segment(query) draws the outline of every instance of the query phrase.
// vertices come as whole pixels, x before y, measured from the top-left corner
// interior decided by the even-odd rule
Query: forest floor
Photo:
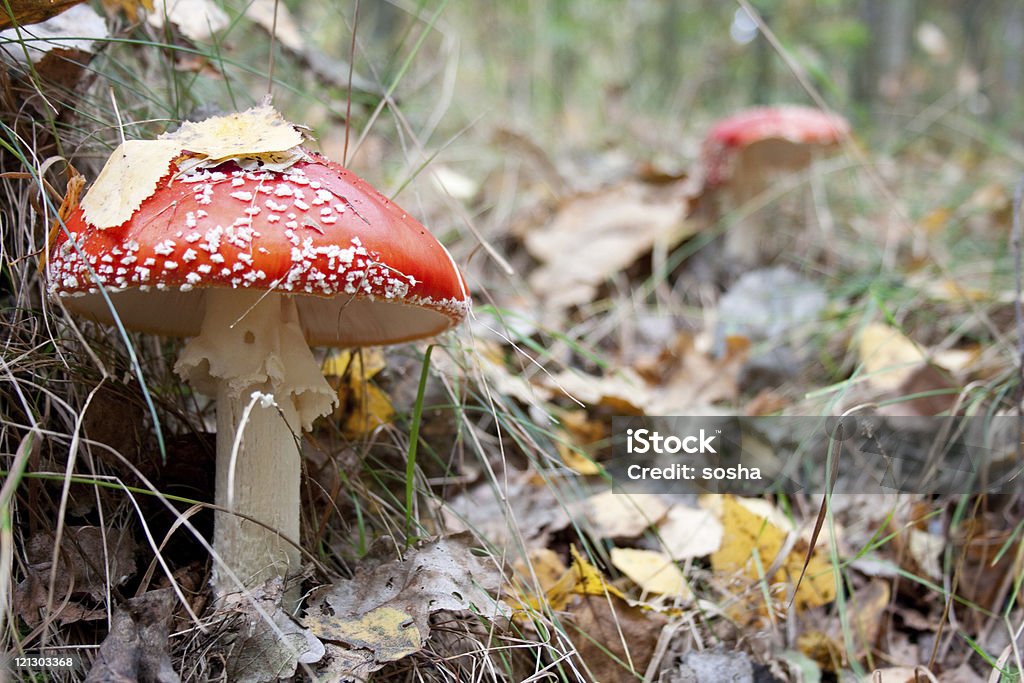
[[[396,104],[389,91],[366,85],[345,125],[346,96],[308,94],[329,79],[318,53],[298,44],[284,21],[274,103],[293,121],[311,125],[320,150],[373,180],[448,246],[473,295],[473,311],[463,324],[434,339],[395,346],[316,352],[340,405],[303,438],[302,572],[289,580],[303,598],[287,613],[286,586],[272,581],[236,601],[215,605],[209,588],[215,425],[212,402],[191,390],[172,370],[182,342],[79,321],[46,294],[45,249],[77,196],[63,160],[94,181],[120,131],[150,139],[189,114],[202,118],[203,96],[225,89],[247,107],[261,98],[266,74],[245,65],[245,46],[203,43],[201,25],[135,25],[127,2],[75,25],[110,30],[108,50],[78,46],[89,69],[35,59],[35,79],[12,67],[0,83],[3,106],[0,417],[0,638],[16,679],[48,680],[218,680],[716,681],[1019,681],[1024,627],[1024,502],[1020,485],[1019,214],[1013,200],[1024,150],[1009,138],[959,134],[977,125],[951,106],[940,134],[907,127],[897,144],[872,146],[879,132],[856,122],[837,141],[814,151],[771,148],[756,175],[711,184],[702,143],[715,118],[707,111],[686,126],[608,112],[607,135],[594,134],[570,102],[542,134],[509,120],[468,126],[425,144],[444,110],[411,86],[445,80],[433,66],[395,76],[411,93]],[[641,429],[703,448],[704,453],[644,452]],[[148,106],[187,80],[190,89],[151,123]],[[243,16],[252,28],[271,25],[256,13]],[[631,464],[650,469],[644,481],[631,476]]]

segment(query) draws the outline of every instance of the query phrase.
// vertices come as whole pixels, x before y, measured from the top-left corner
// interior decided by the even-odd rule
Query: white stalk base
[[[207,290],[201,334],[188,342],[174,369],[200,391],[217,398],[217,424],[216,504],[230,512],[216,512],[213,548],[220,561],[214,563],[213,582],[216,598],[298,571],[300,555],[295,545],[300,539],[300,435],[319,416],[331,412],[337,399],[303,338],[294,301],[290,296],[235,290]],[[270,528],[248,521],[239,515],[249,516]],[[219,564],[230,568],[237,580]]]
[[[232,512],[215,513],[214,550],[240,581],[240,586],[215,561],[213,574],[214,592],[219,596],[261,583],[272,577],[283,577],[300,566],[300,558],[298,549],[285,539],[298,543],[300,538],[300,490],[301,460],[298,438],[275,403],[266,407],[257,399],[254,404],[250,396],[253,391],[268,392],[268,386],[255,386],[239,394],[223,383],[217,395],[217,446],[215,504]],[[263,527],[238,515],[250,516],[268,526]]]

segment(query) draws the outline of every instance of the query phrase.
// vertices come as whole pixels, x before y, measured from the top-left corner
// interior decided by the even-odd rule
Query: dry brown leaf
[[[969,604],[983,610],[998,610],[999,601],[1004,595],[1006,576],[1020,576],[1024,566],[1024,556],[1019,535],[1015,533],[1014,523],[999,514],[988,512],[962,520],[953,532],[954,557],[960,558],[960,578],[958,584],[958,592]]]
[[[83,0],[9,0],[9,5],[5,6],[4,11],[0,12],[0,29],[5,29],[12,26],[24,26],[41,23],[60,14]]]
[[[876,579],[857,589],[848,599],[848,617],[844,624],[832,617],[825,617],[827,626],[822,630],[810,629],[798,636],[797,647],[801,652],[815,661],[822,670],[836,672],[850,664],[851,654],[854,660],[861,660],[868,656],[878,641],[888,607],[891,594],[888,581]],[[855,648],[852,653],[848,651],[847,641]]]
[[[309,630],[297,624],[291,616],[282,609],[281,602],[284,595],[284,584],[281,578],[275,578],[249,592],[247,596],[232,596],[231,608],[239,620],[231,645],[225,654],[225,669],[228,679],[236,683],[270,683],[293,676],[300,664],[310,664],[320,661],[325,653],[325,646]]]
[[[698,348],[698,340],[681,334],[676,344],[677,366],[667,376],[661,385],[650,390],[651,397],[647,405],[648,415],[679,415],[707,409],[717,403],[735,401],[739,396],[738,377],[749,351],[750,340],[740,337],[727,337],[726,342],[726,351],[720,358],[714,358],[702,348]]]
[[[635,182],[627,182],[597,193],[573,197],[562,205],[550,224],[530,231],[525,238],[526,249],[541,263],[528,279],[532,288],[554,310],[590,302],[602,282],[624,270],[658,243],[669,248],[694,232],[694,224],[685,222],[686,206],[681,194],[666,189]]]
[[[567,527],[572,519],[556,496],[554,488],[549,483],[527,471],[508,470],[499,481],[502,488],[499,492],[491,482],[483,483],[457,496],[443,505],[442,510],[446,528],[455,531],[471,529],[498,547],[523,544],[530,548],[546,546],[550,535]]]
[[[85,178],[72,166],[68,164],[66,171],[68,178],[66,186],[66,191],[59,208],[57,218],[53,223],[48,234],[47,243],[47,249],[40,254],[39,270],[44,272],[47,254],[51,251],[64,222],[79,205],[82,191],[85,184]]]
[[[723,526],[711,511],[704,509],[696,509],[678,505],[672,507],[658,527],[658,535],[667,554],[677,561],[707,556],[718,550],[721,546],[724,532]]]
[[[693,594],[681,570],[666,553],[650,550],[617,547],[610,550],[610,558],[613,565],[646,593],[664,596],[671,599],[684,600],[692,600]]]
[[[780,393],[768,388],[764,388],[743,408],[743,415],[750,417],[756,417],[772,415],[780,412],[792,404],[792,399]]]
[[[589,531],[600,539],[626,538],[634,538],[643,534],[645,530],[662,519],[669,509],[657,494],[628,494],[605,491],[588,497],[582,506],[589,525]]]
[[[102,681],[152,681],[156,683],[179,683],[180,679],[173,667],[168,651],[168,635],[172,612],[176,599],[173,589],[163,588],[128,600],[114,608],[109,631],[102,643],[91,670],[85,679],[86,683],[98,683]]]
[[[589,595],[578,600],[569,607],[569,623],[565,629],[571,638],[586,671],[587,680],[607,682],[640,680],[650,663],[661,634],[667,623],[667,618],[658,613],[631,606],[624,600],[615,596]]]
[[[893,393],[896,398],[893,402],[880,408],[879,413],[887,415],[910,416],[933,416],[946,413],[954,407],[958,399],[958,388],[951,379],[949,371],[929,362],[917,365]]]
[[[35,626],[45,617],[55,618],[63,623],[86,619],[102,618],[106,616],[105,610],[81,606],[92,601],[105,599],[108,587],[121,586],[134,575],[136,546],[130,530],[108,527],[83,526],[65,528],[62,536],[52,603],[48,603],[48,597],[55,537],[52,533],[42,533],[30,537],[25,545],[25,554],[28,561],[27,576],[15,589],[13,597],[13,610],[30,625]],[[46,614],[47,607],[60,608],[56,614]]]

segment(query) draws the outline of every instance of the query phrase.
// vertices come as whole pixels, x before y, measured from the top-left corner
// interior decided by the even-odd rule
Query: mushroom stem
[[[196,389],[217,399],[217,438],[216,503],[230,512],[216,512],[213,550],[242,583],[242,587],[216,565],[212,580],[218,599],[243,587],[251,587],[273,577],[283,577],[299,568],[299,553],[292,543],[300,540],[300,437],[316,418],[332,411],[337,399],[303,337],[293,296],[212,288],[205,293],[205,311],[200,334],[187,343],[174,369]],[[269,529],[239,517],[240,513],[268,525]]]
[[[258,396],[250,398],[253,392],[266,392],[266,386],[254,385],[248,391],[236,392],[228,382],[222,382],[217,393],[216,415],[217,419],[216,504],[229,512],[216,512],[213,547],[216,553],[245,586],[256,585],[272,577],[286,575],[299,564],[299,553],[295,546],[300,536],[300,485],[301,463],[298,442],[299,436],[288,423],[275,401],[261,401]],[[242,589],[216,564],[212,573],[215,593],[219,596]],[[268,526],[263,527],[237,515],[249,516]]]

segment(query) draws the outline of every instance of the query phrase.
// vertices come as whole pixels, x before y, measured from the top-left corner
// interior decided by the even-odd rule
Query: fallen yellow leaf
[[[657,551],[626,548],[611,548],[610,555],[612,564],[645,592],[685,600],[691,599],[693,595],[679,567],[665,554]]]
[[[606,582],[600,571],[586,560],[573,545],[570,549],[573,561],[570,573],[574,580],[572,592],[581,595],[603,595],[610,594],[625,599],[624,594],[616,587]]]
[[[601,572],[584,558],[573,544],[570,548],[572,559],[571,567],[567,571],[557,556],[552,551],[545,551],[531,556],[540,586],[544,592],[542,600],[530,594],[534,592],[527,588],[523,591],[526,595],[521,602],[533,609],[540,609],[545,606],[554,611],[565,611],[574,595],[614,596],[625,599],[624,594],[613,585],[607,583]],[[555,579],[556,573],[560,575]]]
[[[561,417],[561,425],[558,431],[561,437],[556,443],[557,450],[564,464],[578,474],[587,475],[598,475],[604,470],[593,458],[593,445],[606,437],[606,428],[599,420],[591,420],[586,410],[566,411]]]
[[[322,366],[322,371],[332,382],[338,393],[339,403],[336,415],[342,422],[342,431],[348,438],[358,438],[370,433],[382,425],[392,422],[396,413],[387,393],[369,381],[387,366],[382,348],[366,348],[359,351],[342,350],[329,356]]]
[[[343,433],[350,438],[356,438],[369,434],[379,427],[392,422],[394,418],[395,412],[389,397],[378,387],[372,384],[365,383],[359,387],[351,387],[355,397],[348,412],[342,428]]]
[[[322,366],[322,371],[325,376],[341,378],[347,376],[353,376],[364,379],[371,379],[387,366],[386,358],[383,350],[379,347],[366,347],[355,352],[347,349],[337,351],[328,356]]]
[[[556,611],[562,611],[567,606],[572,587],[572,580],[565,578],[570,574],[558,554],[546,547],[531,552],[526,561],[519,560],[514,564],[515,576],[515,592],[523,606],[531,610],[541,610],[546,604]]]
[[[872,386],[882,390],[897,390],[919,366],[927,361],[925,355],[917,344],[903,334],[900,330],[882,323],[871,323],[862,330],[858,342],[858,354],[862,367],[862,374]]]
[[[325,639],[339,641],[349,645],[373,651],[378,661],[395,661],[419,651],[422,647],[422,639],[411,615],[394,607],[381,606],[355,618],[345,619],[326,614],[310,614],[305,619],[305,625],[313,634]]]
[[[722,547],[710,556],[715,572],[729,575],[740,574],[754,581],[767,580],[769,584],[795,585],[800,576],[806,556],[806,546],[800,542],[781,561],[778,569],[770,578],[763,575],[776,560],[786,541],[787,533],[764,515],[753,512],[742,504],[735,496],[721,496],[721,521],[724,528]],[[793,602],[800,609],[826,604],[835,599],[836,591],[832,565],[826,555],[817,548],[812,555],[802,582],[796,589]]]

